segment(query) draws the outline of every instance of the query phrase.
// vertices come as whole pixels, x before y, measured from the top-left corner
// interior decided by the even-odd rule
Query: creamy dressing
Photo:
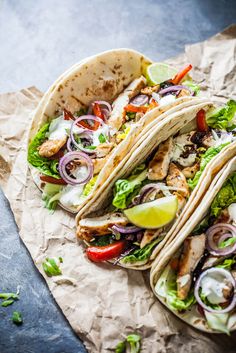
[[[71,206],[75,207],[81,204],[84,200],[84,198],[82,194],[83,192],[84,186],[87,184],[81,184],[77,185],[68,185],[63,188],[62,193],[59,200],[64,206],[71,207]],[[72,174],[74,174],[76,178],[82,179],[87,177],[86,176],[88,175],[88,171],[87,167],[83,166],[81,167],[76,169],[76,171]]]
[[[201,283],[202,294],[207,297],[210,303],[214,304],[218,304],[223,303],[226,301],[223,294],[223,288],[227,289],[228,287],[226,282],[225,281],[225,276],[218,272],[219,273],[210,273],[204,277],[202,278]]]
[[[236,225],[236,203],[232,203],[228,208],[229,215],[231,220],[233,221],[233,225]]]
[[[160,107],[163,106],[167,105],[175,101],[176,100],[176,96],[174,95],[168,94],[170,95],[167,95],[161,98],[158,102],[158,103]]]
[[[73,121],[71,120],[65,120],[62,115],[52,121],[49,127],[49,130],[47,136],[49,140],[60,140],[64,138],[69,135],[68,131],[70,131]]]
[[[192,134],[188,133],[187,134],[183,134],[178,136],[174,139],[174,143],[175,143],[173,152],[172,156],[172,160],[178,162],[181,166],[185,167],[192,166],[194,163],[196,159],[196,153],[190,153],[187,158],[181,157],[181,155],[185,150],[185,146],[193,145],[193,144],[190,139]]]
[[[108,137],[109,129],[108,125],[103,125],[93,132],[92,139],[93,137],[93,141],[92,145],[95,146],[97,146],[101,144],[102,143],[108,142]],[[99,141],[99,137],[102,133],[106,139],[106,141],[102,142]]]
[[[225,143],[230,143],[234,141],[236,139],[234,135],[233,137],[233,134],[228,132],[222,132],[220,136],[218,136],[218,135],[212,128],[212,135],[215,141],[214,146],[218,146]]]

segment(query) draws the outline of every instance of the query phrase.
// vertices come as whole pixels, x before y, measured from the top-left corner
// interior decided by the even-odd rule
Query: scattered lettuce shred
[[[163,239],[162,237],[158,237],[156,240],[149,244],[148,244],[141,249],[141,248],[138,249],[133,252],[129,255],[126,256],[122,258],[121,262],[126,263],[133,263],[145,261],[149,259],[155,246]]]
[[[62,274],[61,270],[59,267],[60,264],[63,263],[63,259],[60,257],[58,258],[46,258],[44,262],[43,261],[42,266],[44,270],[44,271],[48,277],[57,276]]]
[[[234,100],[229,100],[226,104],[226,105],[221,108],[215,109],[213,111],[211,110],[207,113],[206,118],[208,126],[209,126],[215,129],[225,130],[229,129],[231,130],[235,128],[236,127],[233,123],[233,120],[236,113],[236,101]]]
[[[234,264],[236,264],[236,256],[232,257],[234,258],[225,259],[222,263],[215,266],[215,267],[220,268],[226,269],[227,270],[231,270]]]
[[[145,164],[141,164],[140,166],[135,169],[129,178],[125,179],[118,179],[115,184],[113,203],[112,201],[113,206],[119,209],[126,209],[129,204],[132,198],[137,194],[140,189],[142,185],[142,182],[146,179],[147,175],[147,169],[145,169]]]
[[[141,348],[141,336],[137,334],[133,333],[133,334],[128,335],[125,340],[118,343],[115,349],[115,353],[124,353],[128,352],[133,353],[139,353]]]
[[[202,155],[200,163],[200,168],[198,172],[195,175],[193,179],[188,179],[188,184],[191,190],[192,190],[196,187],[203,172],[206,166],[222,149],[230,143],[225,143],[215,147],[211,147]]]
[[[27,158],[29,163],[36,168],[43,174],[49,176],[59,179],[60,177],[58,170],[56,168],[56,161],[45,158],[40,156],[38,151],[38,147],[42,145],[46,138],[46,135],[49,129],[49,123],[46,123],[38,132],[35,136],[33,140],[31,142],[28,149],[28,156]]]
[[[217,218],[221,211],[233,203],[236,202],[236,172],[234,172],[227,180],[223,185],[221,189],[216,196],[213,201],[211,205],[211,215]]]
[[[23,323],[22,314],[20,312],[16,311],[14,311],[12,317],[13,324],[14,323],[17,325],[21,325]]]
[[[61,195],[62,187],[61,185],[53,184],[49,183],[45,183],[44,189],[43,190],[42,199],[44,202],[47,209],[53,212],[56,208]]]

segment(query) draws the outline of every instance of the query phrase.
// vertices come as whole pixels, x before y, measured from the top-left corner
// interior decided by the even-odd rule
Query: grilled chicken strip
[[[121,127],[124,122],[125,116],[126,114],[124,108],[127,104],[129,104],[130,99],[131,99],[137,95],[146,84],[146,80],[145,77],[141,76],[141,77],[136,79],[130,83],[130,84],[117,98],[113,103],[112,106],[112,112],[109,118],[108,123],[111,128],[118,131]]]
[[[106,155],[108,156],[102,158],[92,159],[93,164],[94,168],[94,175],[98,174],[102,169],[107,161],[109,157],[109,155]]]
[[[189,178],[193,178],[199,169],[199,163],[195,163],[195,164],[189,167],[184,167],[186,168],[182,169],[182,172],[187,179]]]
[[[119,225],[123,226],[127,225],[129,221],[128,220],[125,216],[120,213],[116,212],[118,213],[109,213],[103,216],[91,218],[87,218],[81,219],[77,228],[77,236],[82,239],[86,239],[90,238],[94,236],[106,235],[111,233],[110,228],[114,225]]]
[[[153,241],[155,239],[159,236],[160,236],[163,231],[163,228],[159,228],[161,229],[153,230],[145,230],[143,237],[140,244],[140,248],[142,248]]]
[[[96,148],[96,154],[98,158],[100,158],[104,157],[110,152],[114,145],[113,143],[103,143],[99,145]]]
[[[184,241],[184,248],[181,257],[179,266],[179,270],[177,276],[177,293],[178,297],[182,300],[186,299],[190,289],[192,280],[192,274],[196,267],[204,252],[205,248],[206,235],[203,232],[201,235],[189,237]]]
[[[166,179],[166,184],[169,186],[175,187],[180,189],[182,190],[178,190],[178,193],[184,197],[187,198],[189,195],[189,187],[187,183],[186,179],[184,175],[178,167],[173,163],[171,163],[169,167],[168,175]]]
[[[154,157],[150,162],[148,168],[148,179],[151,180],[163,180],[167,175],[169,167],[169,163],[170,163],[173,146],[173,140],[171,136],[170,138],[165,141],[161,143]]]
[[[46,157],[47,158],[51,157],[57,153],[64,145],[66,142],[67,138],[66,136],[62,139],[52,140],[48,140],[44,141],[42,145],[38,148],[39,155],[42,157]]]

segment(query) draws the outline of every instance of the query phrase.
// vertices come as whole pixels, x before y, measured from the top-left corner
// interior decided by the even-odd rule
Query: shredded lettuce
[[[227,270],[231,270],[234,264],[236,264],[236,256],[232,257],[234,258],[225,259],[221,264],[215,266],[215,267],[220,268],[226,269]]]
[[[134,112],[126,112],[126,118],[129,118],[126,120],[130,120],[135,119],[136,115],[136,113]]]
[[[188,179],[188,184],[191,190],[193,190],[196,186],[197,185],[202,174],[206,166],[222,149],[230,143],[225,143],[215,147],[211,147],[202,155],[200,164],[200,168],[198,172],[195,175],[193,179]]]
[[[141,336],[137,334],[133,333],[133,334],[128,335],[125,340],[118,343],[115,349],[115,353],[123,353],[127,352],[134,353],[139,353],[141,348]]]
[[[222,314],[218,313],[211,313],[205,310],[204,311],[205,315],[208,325],[211,329],[216,330],[220,332],[225,333],[229,335],[229,329],[227,328],[227,324],[229,317],[229,313]]]
[[[46,183],[43,190],[42,198],[45,203],[45,207],[51,211],[53,211],[55,210],[61,195],[62,187],[61,185]]]
[[[200,90],[200,86],[199,86],[192,81],[190,80],[186,80],[181,83],[181,84],[188,87],[194,92],[196,96],[199,94]]]
[[[236,112],[236,101],[234,100],[229,100],[224,107],[212,110],[209,111],[206,116],[206,119],[208,126],[217,129],[225,130],[229,128],[232,129],[232,122]]]
[[[182,300],[178,298],[177,294],[177,290],[176,273],[169,267],[171,266],[167,266],[165,270],[164,270],[159,278],[155,287],[155,290],[157,294],[166,299],[166,302],[169,308],[173,310],[181,311],[185,310],[190,309],[192,305],[196,303],[196,299],[195,299],[193,291],[190,291],[186,299]]]
[[[127,136],[130,131],[131,127],[130,126],[126,126],[128,127],[125,127],[124,132],[121,133],[117,135],[117,138],[121,140],[124,140]]]
[[[59,179],[60,177],[58,170],[56,168],[56,161],[45,158],[40,156],[38,151],[38,147],[45,141],[47,132],[48,132],[50,123],[46,123],[38,132],[30,144],[28,150],[28,162],[42,173],[45,175],[51,176],[55,178]]]
[[[227,180],[223,185],[221,189],[216,196],[213,201],[211,205],[211,215],[217,217],[223,209],[227,207],[231,204],[235,202],[236,202],[236,173],[235,171]]]
[[[147,169],[144,169],[145,165],[143,164],[136,168],[128,179],[118,179],[115,184],[113,203],[112,201],[113,206],[119,209],[126,209],[129,204],[131,200],[137,193],[140,189],[142,185],[142,182],[146,179],[147,175]]]
[[[99,175],[97,175],[93,177],[85,186],[83,190],[83,191],[82,195],[86,197],[91,193],[97,180],[98,176]]]
[[[154,248],[163,238],[164,237],[158,237],[157,239],[152,242],[153,243],[148,244],[141,249],[141,248],[134,250],[134,252],[122,258],[121,262],[128,263],[133,263],[145,261],[149,259]]]
[[[232,237],[233,238],[229,238],[221,242],[220,242],[218,247],[220,248],[224,248],[234,244],[236,243],[236,238]]]

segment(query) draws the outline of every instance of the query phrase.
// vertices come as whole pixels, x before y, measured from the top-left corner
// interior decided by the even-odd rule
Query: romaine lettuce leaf
[[[217,109],[212,110],[214,111],[209,111],[206,116],[206,120],[208,125],[209,126],[216,129],[226,130],[226,129],[231,127],[233,118],[234,118],[236,111],[236,101],[234,100],[229,100],[224,107]]]
[[[55,210],[61,195],[62,186],[60,185],[48,183],[46,183],[43,190],[42,199],[44,201],[45,205],[45,207],[51,211],[53,211]]]
[[[206,166],[222,149],[230,143],[225,143],[215,147],[211,147],[202,155],[200,163],[200,168],[198,172],[195,175],[193,179],[188,179],[188,184],[191,190],[192,190],[196,187],[203,172]]]
[[[113,203],[112,201],[113,206],[119,209],[126,209],[129,204],[132,198],[137,194],[140,189],[142,185],[142,182],[146,179],[147,175],[147,169],[144,169],[146,165],[140,165],[139,169],[136,168],[129,178],[125,179],[118,179],[115,184]],[[143,170],[140,174],[140,168],[142,166]]]
[[[229,313],[222,314],[207,312],[209,311],[204,310],[205,315],[208,325],[211,329],[216,330],[229,335],[229,329],[227,328],[227,324],[229,317]]]
[[[199,94],[200,90],[200,86],[197,85],[197,84],[190,80],[186,80],[184,81],[180,84],[188,87],[194,92],[196,96]]]
[[[83,191],[82,195],[86,197],[91,193],[97,180],[98,176],[99,175],[97,175],[93,177],[85,186],[83,190]]]
[[[221,264],[215,266],[215,267],[220,268],[226,269],[227,270],[231,270],[232,266],[236,263],[236,256],[232,257],[234,258],[225,259]]]
[[[221,189],[216,196],[213,201],[211,205],[211,215],[217,217],[223,209],[227,207],[231,204],[235,202],[236,202],[236,172],[235,172],[227,180],[223,185]]]
[[[132,253],[131,254],[124,257],[123,257],[121,262],[128,263],[132,263],[141,262],[149,259],[155,246],[163,239],[163,237],[159,237],[151,243],[146,245],[142,249],[140,248],[136,250]]]
[[[40,171],[42,174],[54,177],[55,178],[59,179],[60,177],[59,173],[55,167],[55,161],[40,156],[38,151],[38,147],[46,140],[46,135],[49,129],[49,123],[46,123],[38,132],[30,144],[28,150],[28,156],[27,158],[29,163]]]

